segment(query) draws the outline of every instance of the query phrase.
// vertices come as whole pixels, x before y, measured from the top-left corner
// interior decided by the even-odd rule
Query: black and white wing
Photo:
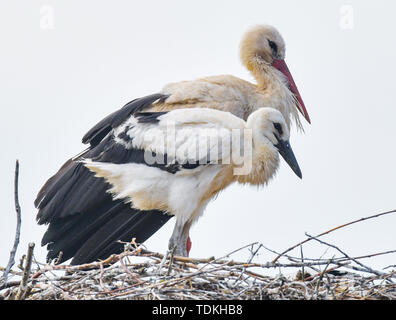
[[[91,129],[83,138],[83,143],[89,143],[90,147],[78,157],[67,161],[54,176],[47,181],[38,194],[35,204],[38,209],[37,219],[39,224],[48,224],[48,228],[42,239],[42,245],[47,245],[48,253],[46,259],[50,260],[60,257],[59,263],[72,258],[71,264],[79,264],[107,258],[110,254],[122,252],[124,246],[117,241],[129,241],[134,237],[138,243],[144,242],[172,217],[159,210],[143,211],[131,208],[130,204],[125,204],[123,199],[114,200],[107,191],[111,186],[102,178],[95,177],[80,161],[81,157],[114,163],[127,161],[138,162],[142,160],[142,154],[138,151],[121,149],[114,141],[113,131],[134,113],[149,107],[156,101],[166,99],[167,95],[155,94],[134,100],[104,119]]]
[[[100,158],[86,157],[82,161],[87,168],[94,172],[96,177],[104,178],[111,187],[108,191],[112,194],[114,200],[123,199],[133,207],[140,210],[152,210],[159,209],[174,215],[179,219],[188,220],[198,208],[202,208],[206,192],[211,188],[211,184],[225,166],[231,164],[231,156],[233,148],[238,144],[233,142],[233,134],[235,130],[239,133],[236,137],[240,140],[240,130],[245,128],[245,122],[230,113],[212,109],[198,108],[180,109],[167,112],[148,112],[136,113],[114,130],[111,148],[103,153]]]

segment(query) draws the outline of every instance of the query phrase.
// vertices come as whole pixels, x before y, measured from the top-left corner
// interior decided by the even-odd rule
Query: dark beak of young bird
[[[286,141],[285,141],[281,139],[276,135],[275,135],[278,141],[278,142],[275,146],[278,150],[279,153],[297,176],[301,179],[302,179],[302,174],[299,166],[295,156],[288,140]]]

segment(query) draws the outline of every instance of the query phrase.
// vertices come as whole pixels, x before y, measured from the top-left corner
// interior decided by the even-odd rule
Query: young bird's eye
[[[283,131],[282,127],[280,123],[275,123],[273,124],[275,128],[281,136],[283,135]]]
[[[269,45],[272,51],[273,56],[277,56],[278,54],[278,47],[276,43],[270,40],[268,40]]]

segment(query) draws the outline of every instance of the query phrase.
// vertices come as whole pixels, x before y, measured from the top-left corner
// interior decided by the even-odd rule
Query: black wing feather
[[[134,115],[137,119],[139,123],[155,123],[159,122],[159,120],[158,118],[163,115],[169,113],[166,111],[164,112],[138,112]]]
[[[74,264],[80,264],[99,259],[106,259],[110,254],[119,253],[123,251],[124,245],[114,239],[124,242],[128,242],[135,238],[138,243],[142,243],[165,224],[172,216],[163,213],[159,211],[147,211],[142,214],[140,210],[130,210],[129,206],[125,207],[123,203],[115,215],[99,228],[84,244],[76,253],[71,263]]]
[[[144,242],[167,222],[172,217],[158,210],[146,211],[135,210],[121,200],[113,200],[111,196],[107,191],[110,187],[103,178],[95,177],[78,159],[69,159],[52,178],[48,180],[38,194],[35,204],[38,209],[37,219],[39,224],[48,224],[48,228],[42,239],[42,245],[47,245],[49,260],[59,257],[62,251],[60,262],[73,258],[72,264],[79,264],[105,258],[111,254],[121,252],[124,246],[116,241],[129,241],[134,237],[138,243]],[[102,161],[117,162],[117,151],[112,135],[108,135],[112,129],[123,123],[133,113],[146,108],[159,99],[166,99],[167,95],[155,94],[134,100],[101,121],[86,134],[83,139],[83,143],[90,143],[90,147],[83,153],[84,157]],[[134,162],[141,158],[140,150],[129,151],[124,154],[118,162],[127,161]]]
[[[93,146],[98,144],[112,129],[118,126],[128,118],[128,117],[136,112],[143,110],[149,106],[154,102],[158,100],[163,101],[168,97],[168,95],[160,94],[154,94],[141,98],[132,100],[123,107],[122,108],[106,117],[87,132],[82,139],[82,142],[85,144],[89,143]]]

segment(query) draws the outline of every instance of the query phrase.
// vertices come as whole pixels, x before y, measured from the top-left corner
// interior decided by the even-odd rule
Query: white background
[[[88,129],[104,117],[134,98],[158,92],[166,83],[219,74],[230,74],[254,81],[239,61],[239,42],[246,29],[255,24],[269,23],[278,28],[287,43],[286,59],[312,120],[312,126],[304,122],[305,134],[292,129],[291,142],[303,173],[303,180],[299,180],[283,161],[277,176],[267,187],[259,189],[234,185],[219,195],[208,207],[205,214],[192,229],[191,236],[193,243],[191,257],[220,256],[249,243],[257,241],[274,250],[281,251],[305,238],[304,231],[314,235],[355,219],[395,208],[396,155],[395,146],[395,91],[396,55],[394,14],[396,6],[392,1],[180,1],[50,1],[1,1],[0,8],[0,104],[1,108],[0,207],[0,266],[6,266],[13,241],[16,223],[13,199],[13,182],[15,159],[20,159],[20,201],[22,208],[22,233],[17,258],[26,252],[28,242],[36,242],[35,257],[44,262],[46,250],[39,245],[45,226],[36,226],[33,202],[40,187],[67,159],[82,150],[81,138]],[[395,229],[396,215],[390,215],[339,230],[323,238],[355,256],[396,249]],[[173,227],[173,219],[146,243],[149,249],[164,252]],[[303,247],[305,257],[317,258],[334,254],[317,244],[308,244]],[[381,268],[395,262],[395,254],[362,261],[374,267]],[[349,20],[341,9],[344,4],[353,9],[353,21]],[[263,250],[259,260],[264,262],[274,257]]]

